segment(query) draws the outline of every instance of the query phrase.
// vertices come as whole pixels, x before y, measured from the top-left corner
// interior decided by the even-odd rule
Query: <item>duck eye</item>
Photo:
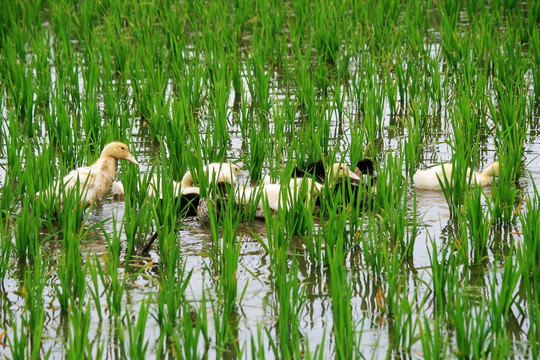
[[[121,149],[124,150],[125,150],[125,147],[122,146]]]

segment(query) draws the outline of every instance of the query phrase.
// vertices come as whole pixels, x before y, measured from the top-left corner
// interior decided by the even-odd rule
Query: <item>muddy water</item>
[[[271,281],[270,258],[253,234],[266,241],[266,228],[264,222],[257,220],[254,224],[240,226],[238,236],[241,246],[237,276],[239,293],[246,289],[237,309],[239,321],[237,335],[241,347],[246,346],[248,351],[250,336],[256,337],[256,327],[273,328],[276,322],[276,297]],[[417,191],[418,213],[423,224],[414,248],[413,260],[405,266],[403,276],[408,278],[410,298],[421,298],[430,290],[429,253],[430,243],[433,238],[439,247],[445,246],[445,240],[454,227],[443,193],[434,191]],[[365,356],[383,356],[392,340],[391,326],[378,310],[376,298],[379,285],[361,264],[362,248],[351,253],[351,276],[354,286],[351,306],[356,329],[362,330],[361,349]],[[325,357],[331,357],[330,334],[333,325],[331,303],[326,286],[326,273],[313,272],[307,260],[307,251],[299,238],[294,240],[294,249],[299,255],[299,275],[307,290],[308,298],[300,321],[301,331],[309,342],[311,351],[326,338]],[[212,297],[215,286],[209,271],[210,261],[206,254],[211,232],[195,218],[187,218],[178,234],[178,241],[187,271],[194,270],[187,292],[188,301],[197,307],[205,291]],[[67,320],[58,310],[61,306],[55,298],[53,284],[58,281],[53,271],[45,292],[45,349],[51,348],[53,358],[62,357],[67,339]],[[131,314],[137,314],[141,300],[149,294],[159,292],[155,280],[159,279],[160,254],[155,246],[147,258],[134,259],[134,266],[143,266],[153,261],[153,265],[128,281],[124,301]],[[88,216],[88,227],[102,223],[105,233],[112,234],[114,230],[112,218],[117,219],[117,231],[121,231],[125,202],[115,201],[110,194],[93,207]],[[540,187],[540,140],[534,128],[527,137],[525,157],[526,169],[519,183],[526,193],[531,193],[533,184]],[[5,279],[2,291],[7,307],[0,311],[1,323],[7,322],[7,309],[14,313],[23,311],[24,301],[18,294],[25,269],[15,266]],[[96,311],[93,307],[89,336],[103,343],[106,357],[116,357],[120,354],[113,324],[106,320],[100,322]],[[435,143],[427,145],[420,161],[423,167],[450,160],[451,150],[444,140],[451,138],[450,134],[442,133]],[[133,145],[137,150],[142,174],[154,167],[156,149],[145,135],[134,133]],[[82,246],[82,256],[95,255],[101,256],[107,252],[107,242],[101,230],[94,230]],[[244,155],[243,141],[238,125],[231,125],[231,146],[228,150],[228,159],[236,161]],[[343,137],[334,139],[335,146],[345,154],[350,140],[348,126],[333,118],[331,133]],[[525,339],[527,320],[513,307],[509,329],[519,339]],[[154,352],[160,330],[155,320],[150,315],[146,328],[150,354]],[[481,287],[492,282],[493,268],[478,269],[471,282]],[[400,139],[391,135],[389,130],[385,130],[381,149],[388,152],[397,151]],[[51,269],[55,268],[58,243],[50,240],[43,246]],[[488,163],[495,158],[495,144],[489,140],[482,152],[483,163]],[[271,97],[277,102],[281,97],[278,81],[274,78],[274,91]],[[239,162],[244,174],[239,180],[240,185],[249,183],[247,171],[243,163]],[[412,355],[421,355],[421,346],[418,341],[413,347]],[[347,99],[345,107],[354,112],[353,100]],[[511,234],[501,234],[510,241],[521,241]],[[390,109],[385,108],[386,122],[390,123]],[[212,334],[211,306],[209,307],[209,329]],[[5,173],[0,169],[0,183],[4,181]],[[121,271],[125,271],[125,259],[120,259],[123,266]],[[0,164],[6,164],[6,158],[0,158]],[[413,195],[415,190],[410,186],[409,191]],[[103,308],[108,307],[103,297]],[[398,133],[404,134],[404,129],[398,129]],[[211,358],[215,350],[209,349]],[[229,104],[233,105],[234,93]],[[533,114],[538,119],[538,110]],[[423,315],[414,313],[414,317]]]

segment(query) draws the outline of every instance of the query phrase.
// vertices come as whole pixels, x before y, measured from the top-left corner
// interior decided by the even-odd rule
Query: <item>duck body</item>
[[[312,177],[316,180],[320,182],[324,182],[326,178],[327,172],[325,168],[324,162],[321,160],[319,160],[314,162],[310,163],[304,168],[294,167],[293,171],[291,176],[299,178],[308,177]]]
[[[363,159],[358,162],[354,173],[344,163],[335,163],[331,165],[329,169],[325,168],[323,161],[318,161],[311,163],[304,169],[295,168],[293,171],[293,176],[312,176],[314,180],[324,183],[328,190],[322,193],[326,196],[317,197],[316,204],[320,206],[320,201],[332,202],[334,199],[339,198],[340,204],[356,204],[359,200],[362,204],[368,202],[369,198],[367,180],[363,180],[364,175],[369,176],[369,180],[373,185],[374,181],[373,174],[374,170],[373,163],[370,159]]]
[[[344,163],[333,163],[328,170],[326,168],[323,161],[319,160],[309,164],[303,169],[297,167],[293,168],[292,177],[302,178],[307,177],[312,177],[313,179],[322,183],[337,182],[347,177],[353,180],[359,181],[360,177],[349,169]]]
[[[453,185],[452,177],[453,167],[452,163],[446,163],[424,170],[418,170],[413,176],[413,180],[416,188],[420,189],[435,190],[441,190],[439,179],[444,185],[445,181],[445,176],[451,188]],[[478,172],[471,169],[470,168],[466,170],[466,178],[467,184],[471,183],[481,186],[485,186],[491,184],[493,177],[498,177],[499,171],[499,162],[495,161],[486,167],[482,172]]]
[[[264,203],[266,202],[270,210],[275,213],[280,209],[287,211],[297,202],[302,202],[307,206],[311,201],[316,199],[323,186],[309,178],[293,178],[286,184],[265,184],[254,187],[238,187],[235,192],[235,200],[238,205],[244,208],[256,203],[255,218],[264,218]]]
[[[62,194],[74,191],[78,191],[77,196],[80,196],[80,205],[84,207],[89,206],[103,196],[111,187],[115,178],[117,159],[126,160],[139,166],[139,164],[130,152],[126,144],[119,142],[114,142],[105,146],[100,157],[95,163],[90,166],[82,167],[73,170],[65,176],[58,183],[42,192],[35,195],[39,197],[43,195],[48,196],[54,195],[62,199]]]
[[[230,184],[235,187],[237,178],[241,174],[240,169],[237,165],[230,163],[211,163],[204,166],[203,170],[208,179],[209,183],[212,182],[218,184],[222,183],[226,183]]]
[[[218,217],[227,208],[231,206],[235,206],[235,202],[228,199],[234,194],[234,187],[237,182],[237,176],[241,175],[240,169],[237,165],[230,163],[209,163],[202,168],[209,185],[208,197],[197,201],[196,212],[199,216],[200,222],[207,223],[210,221],[210,213],[208,207],[209,201],[211,204]],[[187,186],[193,183],[193,177],[188,170],[182,181],[183,186]]]
[[[372,204],[373,199],[377,192],[376,179],[374,168],[374,165],[371,159],[362,159],[358,161],[354,172],[362,179],[358,182],[351,182],[352,197],[345,199],[354,206],[358,205],[362,208],[365,208]],[[348,195],[348,192],[344,193]]]
[[[172,187],[172,200],[178,207],[178,212],[183,217],[197,215],[197,206],[199,205],[200,197],[200,188],[193,186],[183,186],[183,182],[177,182],[171,179]],[[147,191],[149,198],[157,198],[162,203],[171,200],[164,197],[163,190],[159,183],[158,177],[154,176],[148,185]]]

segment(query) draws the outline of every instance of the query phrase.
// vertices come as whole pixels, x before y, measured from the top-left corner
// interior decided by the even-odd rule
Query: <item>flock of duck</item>
[[[254,187],[237,186],[237,178],[241,173],[240,167],[231,163],[212,163],[203,167],[204,176],[212,187],[207,198],[200,198],[200,188],[194,185],[201,182],[199,176],[188,171],[179,183],[173,180],[173,195],[180,203],[186,216],[198,215],[202,222],[209,220],[208,202],[212,202],[213,207],[218,210],[232,197],[237,205],[244,206],[256,203],[255,217],[264,217],[264,202],[271,211],[289,208],[295,201],[301,201],[306,204],[312,201],[318,201],[324,184],[336,194],[345,183],[352,191],[342,192],[351,196],[346,196],[343,200],[351,203],[362,202],[361,206],[366,206],[370,196],[376,193],[376,181],[373,164],[370,159],[362,159],[357,163],[354,173],[343,162],[327,165],[322,161],[315,162],[302,169],[297,167],[293,169],[289,183],[283,185],[271,182],[266,176],[262,184]],[[35,196],[55,196],[61,199],[64,192],[79,191],[81,207],[88,207],[112,189],[113,195],[124,196],[123,184],[115,180],[116,166],[117,160],[124,160],[139,165],[126,144],[119,142],[112,142],[105,146],[99,159],[93,165],[74,169],[54,185]],[[413,176],[414,185],[420,189],[440,190],[444,178],[451,179],[452,164],[446,163],[424,170],[417,171]],[[490,184],[499,173],[499,164],[496,160],[480,173],[467,168],[466,177],[468,183],[484,186]],[[150,180],[146,191],[149,197],[164,199],[156,176]]]

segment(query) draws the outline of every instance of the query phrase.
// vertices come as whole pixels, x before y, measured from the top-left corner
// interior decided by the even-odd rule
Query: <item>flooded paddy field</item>
[[[540,157],[539,121],[540,7],[537,2],[373,1],[230,1],[86,1],[65,1],[10,2],[0,16],[0,188],[0,357],[11,358],[398,358],[537,358],[540,341]],[[300,201],[291,208],[265,212],[263,219],[250,216],[257,203],[210,212],[210,222],[183,215],[173,195],[173,181],[180,181],[187,171],[197,175],[208,163],[234,163],[241,169],[233,188],[259,186],[266,174],[275,183],[288,184],[294,167],[303,168],[314,160],[343,163],[352,170],[363,157],[374,161],[376,182],[364,190],[368,205],[346,202],[325,183],[318,204]],[[126,198],[115,199],[110,190],[86,210],[79,207],[77,199],[36,197],[73,169],[94,163],[107,143],[123,141],[141,166],[119,160],[115,177],[123,183]],[[444,190],[417,189],[414,173],[443,163],[454,165]],[[480,188],[467,180],[468,168],[480,171],[497,159],[502,166],[491,184]],[[164,199],[150,198],[144,189],[155,175]],[[154,234],[158,236],[147,252],[139,256],[136,250]],[[202,178],[201,196],[213,196]]]

